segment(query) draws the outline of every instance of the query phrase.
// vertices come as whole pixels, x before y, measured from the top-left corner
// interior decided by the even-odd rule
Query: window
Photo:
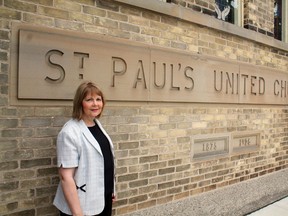
[[[216,18],[230,23],[235,24],[242,27],[243,25],[243,0],[215,0],[215,6]]]

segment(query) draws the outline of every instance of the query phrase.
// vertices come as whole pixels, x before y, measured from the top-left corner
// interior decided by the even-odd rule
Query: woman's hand
[[[113,192],[112,197],[112,202],[113,204],[116,200],[116,197]]]

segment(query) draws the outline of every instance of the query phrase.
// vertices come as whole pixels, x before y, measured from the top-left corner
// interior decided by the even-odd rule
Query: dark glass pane
[[[235,23],[234,16],[237,5],[235,5],[237,2],[237,0],[216,0],[216,4],[215,8],[216,12],[216,17],[230,23]],[[217,7],[218,5],[218,9]]]
[[[274,38],[280,40],[282,40],[281,36],[282,34],[282,0],[275,0],[274,3]]]

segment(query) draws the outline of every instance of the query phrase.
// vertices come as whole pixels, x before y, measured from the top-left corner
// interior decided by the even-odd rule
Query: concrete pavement
[[[284,198],[258,210],[254,212],[247,215],[248,216],[288,216],[288,197]]]

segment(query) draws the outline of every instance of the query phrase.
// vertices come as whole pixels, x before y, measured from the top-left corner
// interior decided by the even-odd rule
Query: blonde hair
[[[98,118],[100,117],[104,108],[105,104],[104,96],[102,92],[93,82],[87,81],[79,85],[79,86],[76,91],[73,102],[73,107],[72,118],[75,119],[79,120],[82,119],[83,111],[82,102],[87,95],[90,94],[96,94],[99,96],[101,96],[103,103],[103,107],[101,113],[96,117]]]

